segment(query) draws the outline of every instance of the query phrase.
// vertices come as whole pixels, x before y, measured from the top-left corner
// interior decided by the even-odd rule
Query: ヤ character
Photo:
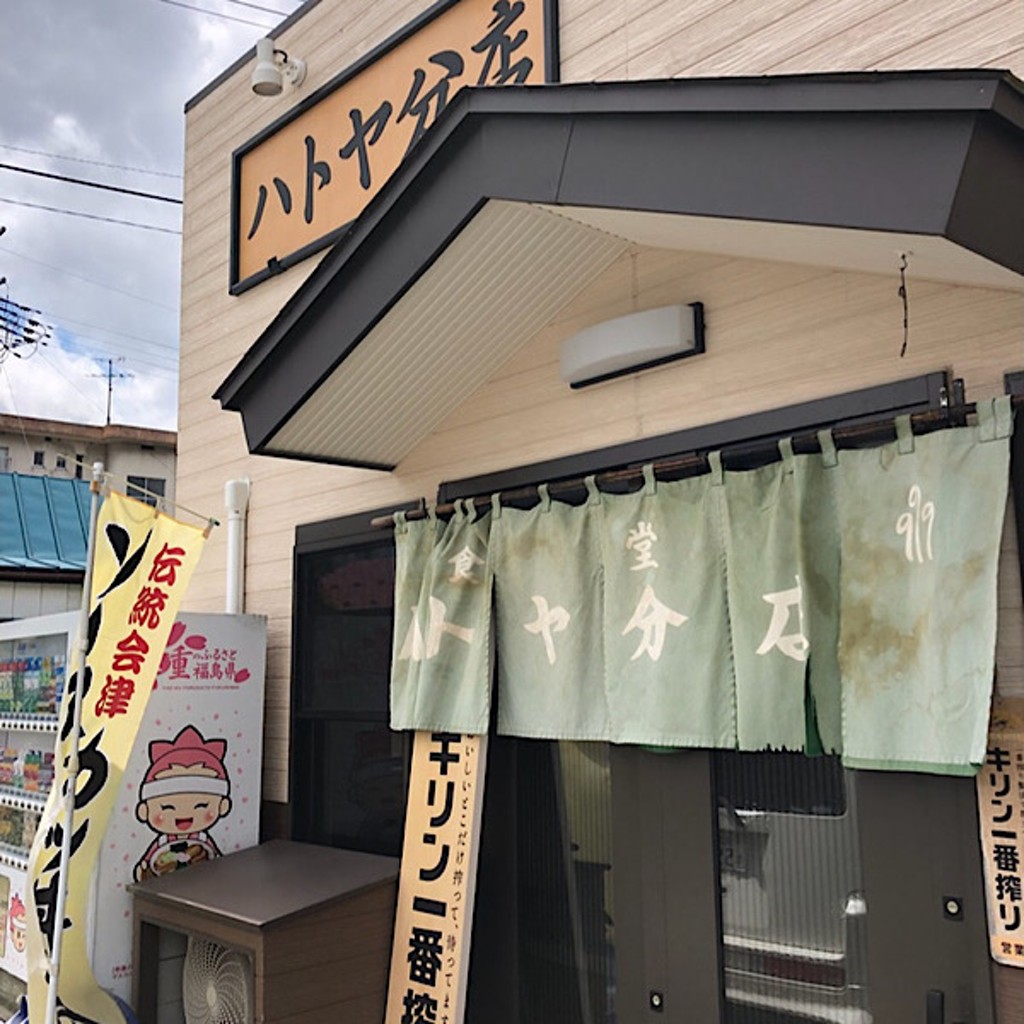
[[[137,882],[220,856],[221,852],[209,832],[213,825],[231,811],[230,783],[224,761],[227,745],[224,739],[206,739],[192,726],[185,726],[171,742],[158,740],[149,743],[150,764],[140,788],[136,816],[158,835],[135,866],[134,877]]]

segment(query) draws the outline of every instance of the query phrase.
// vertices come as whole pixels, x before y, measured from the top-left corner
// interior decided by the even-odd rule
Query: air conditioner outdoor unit
[[[379,1024],[384,1015],[398,872],[398,859],[280,840],[273,841],[132,886],[135,942],[132,1002],[140,1024],[278,1024],[297,1019],[332,1021],[344,1019],[345,1024]]]

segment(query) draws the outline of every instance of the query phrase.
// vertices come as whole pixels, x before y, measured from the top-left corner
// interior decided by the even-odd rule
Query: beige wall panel
[[[559,38],[564,77],[567,57],[581,62],[588,60],[594,47],[611,49],[608,42],[624,31],[629,19],[630,5],[619,0],[597,0],[597,2],[585,5],[574,3],[559,3]]]
[[[837,68],[875,68],[885,66],[900,68],[1001,66],[993,59],[1013,48],[1012,39],[1017,36],[1018,61],[1024,50],[1021,24],[1024,12],[1019,0],[996,3],[935,3],[926,18],[922,18],[921,0],[905,0],[898,4],[871,4],[871,17],[849,23],[846,28],[835,24],[836,31],[825,35],[818,24],[816,35],[794,29],[794,37],[784,50],[776,52],[767,68],[771,74]],[[837,54],[836,38],[841,34],[842,52]]]
[[[265,762],[263,776],[263,789],[262,798],[267,801],[288,802],[288,787],[287,768],[278,768]]]
[[[1024,69],[1024,2],[1018,0],[906,0],[897,4],[880,0],[781,0],[760,4],[753,0],[703,0],[680,7],[671,0],[621,5],[617,16],[601,9],[595,21],[588,23],[585,4],[563,0],[562,72],[564,81],[798,73],[883,68],[1008,67],[1020,75]]]

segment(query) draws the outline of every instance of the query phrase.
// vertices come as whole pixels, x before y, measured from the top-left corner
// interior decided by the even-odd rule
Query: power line
[[[271,28],[272,26],[242,18],[183,3],[178,0],[156,0],[159,2],[203,14],[257,27],[265,30]]]
[[[114,330],[109,328],[46,311],[40,314],[53,321],[59,327],[69,324],[95,331],[138,342],[159,349],[165,350],[176,365],[177,361],[177,347],[174,343],[156,340]],[[76,334],[75,329],[69,329],[69,333]],[[153,353],[154,356],[161,355],[158,351]]]
[[[27,154],[96,166],[181,180],[183,175],[175,173],[108,162],[61,154],[8,144],[0,143],[0,148]]]
[[[146,376],[170,382],[174,382],[178,380],[179,375],[176,369],[141,357],[134,352],[127,354],[113,346],[108,345],[83,336],[76,335],[76,341],[81,343],[82,355],[92,360],[105,359],[109,356],[124,358],[131,358],[133,364],[140,364],[147,367]],[[63,349],[65,353],[71,350]]]
[[[181,235],[181,229],[174,229],[132,221],[93,214],[19,200],[0,197],[0,202],[23,207],[74,216],[99,221],[144,229],[174,235]]]
[[[280,11],[242,0],[226,0],[226,2],[234,4],[281,17],[287,17],[289,12]]]
[[[86,180],[6,163],[0,162],[0,169],[35,176],[66,183],[152,200],[180,205],[184,202],[180,199],[159,194],[151,193],[103,183]]]
[[[151,300],[86,276],[65,269],[28,256],[22,253],[5,246],[2,251],[4,255],[11,255],[23,260],[96,286],[112,292],[174,313],[178,312],[177,307],[168,305]]]
[[[65,380],[70,386],[80,397],[99,411],[103,412],[103,407],[96,402],[88,395],[73,381],[65,374],[57,363],[49,359],[46,354],[40,351],[39,353],[42,357],[44,362],[48,364],[52,370]],[[10,382],[8,379],[8,384],[10,388]]]

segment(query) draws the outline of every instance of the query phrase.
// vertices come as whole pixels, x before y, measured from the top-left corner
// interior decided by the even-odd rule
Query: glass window
[[[159,499],[165,495],[165,479],[142,476],[128,475],[127,481],[126,495],[151,505],[156,506]]]
[[[608,744],[514,739],[490,735],[467,1011],[467,1020],[487,1020],[495,1024],[616,1024],[615,933],[613,902],[611,777]]]
[[[715,793],[718,815],[719,868],[727,1024],[776,1024],[799,1020],[871,1022],[866,995],[864,935],[867,909],[861,874],[858,827],[851,775],[835,757],[806,757],[801,754],[716,752],[713,756]]]
[[[400,854],[406,789],[406,737],[390,730],[386,722],[347,720],[334,716],[298,716],[293,739],[293,789],[296,812],[295,839],[353,850],[394,855]]]
[[[388,723],[390,667],[393,623],[394,543],[387,533],[346,538],[343,524],[336,544],[317,541],[304,549],[301,538],[296,552],[295,605],[295,651],[293,675],[291,765],[293,839],[395,856],[400,855],[411,736],[391,731]]]
[[[33,465],[39,467],[45,467],[45,451],[35,450],[33,456]]]

